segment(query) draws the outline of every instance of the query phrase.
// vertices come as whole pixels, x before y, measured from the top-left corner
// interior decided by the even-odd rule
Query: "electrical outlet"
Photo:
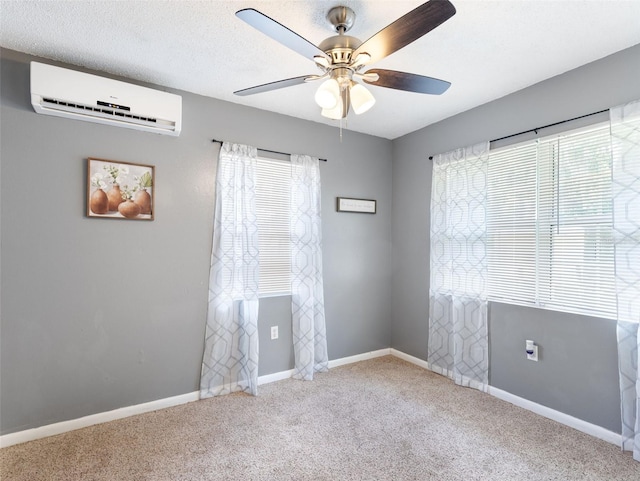
[[[279,339],[278,338],[278,326],[272,326],[271,329],[271,340]]]
[[[526,355],[528,360],[536,361],[537,363],[538,359],[538,347],[535,343],[535,342],[531,340],[527,340],[526,343]]]

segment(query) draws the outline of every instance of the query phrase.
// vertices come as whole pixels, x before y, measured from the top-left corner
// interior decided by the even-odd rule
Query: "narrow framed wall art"
[[[337,197],[337,212],[343,212],[364,213],[375,214],[376,212],[376,200],[364,199],[349,198],[343,197]]]
[[[87,158],[87,217],[138,220],[154,220],[155,167],[151,165],[133,163],[94,158]]]

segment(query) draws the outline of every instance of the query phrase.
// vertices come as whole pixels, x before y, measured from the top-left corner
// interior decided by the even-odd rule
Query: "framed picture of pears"
[[[94,158],[87,158],[87,217],[136,220],[154,220],[154,211],[155,166]]]

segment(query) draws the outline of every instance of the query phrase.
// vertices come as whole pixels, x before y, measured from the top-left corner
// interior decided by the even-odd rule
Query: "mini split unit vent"
[[[155,90],[123,82],[31,61],[31,103],[37,113],[93,122],[175,136],[179,136],[181,129],[182,103],[181,96]]]

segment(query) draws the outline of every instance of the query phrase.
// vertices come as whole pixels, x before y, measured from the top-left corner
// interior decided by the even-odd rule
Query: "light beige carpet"
[[[258,397],[238,394],[200,401],[108,423],[0,450],[2,480],[20,481],[61,480],[155,480],[422,480],[455,481],[485,480],[640,481],[640,464],[619,448],[475,390],[458,387],[445,378],[390,356],[336,368],[310,382],[287,380],[261,386]]]

